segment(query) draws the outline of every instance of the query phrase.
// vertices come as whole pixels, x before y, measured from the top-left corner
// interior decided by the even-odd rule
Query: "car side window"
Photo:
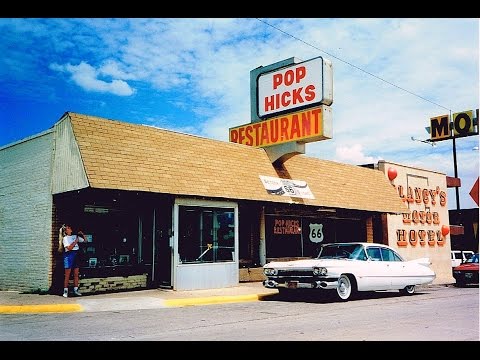
[[[383,261],[403,261],[401,257],[398,256],[395,252],[390,249],[386,249],[382,248],[381,250]]]
[[[394,261],[398,261],[400,262],[404,261],[397,253],[393,252],[394,257]]]
[[[392,252],[391,250],[382,248],[381,250],[382,256],[383,261],[394,261],[394,257]]]
[[[381,261],[382,259],[381,255],[380,248],[376,247],[369,247],[367,250],[368,257],[372,260],[377,261]]]

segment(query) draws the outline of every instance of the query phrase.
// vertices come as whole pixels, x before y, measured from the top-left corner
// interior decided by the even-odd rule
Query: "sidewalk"
[[[73,297],[65,298],[59,295],[24,294],[11,291],[0,291],[0,314],[29,313],[90,312],[132,310],[153,309],[188,306],[254,301],[258,301],[273,295],[278,294],[278,290],[265,288],[261,282],[246,282],[234,287],[215,289],[180,291],[176,291],[168,289],[153,289],[89,295],[80,297]],[[433,290],[452,285],[450,284],[428,285],[418,286],[417,291]]]
[[[188,306],[234,302],[257,301],[266,296],[277,294],[277,290],[264,288],[261,282],[239,283],[239,286],[217,289],[178,291],[167,289],[155,289],[99,294],[65,298],[59,295],[24,294],[11,291],[0,291],[0,314],[25,313],[66,312],[76,312],[87,311],[91,312],[102,311],[129,310],[149,309]]]

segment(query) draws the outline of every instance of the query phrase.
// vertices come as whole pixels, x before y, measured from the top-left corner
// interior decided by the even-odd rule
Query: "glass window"
[[[391,250],[383,248],[381,249],[382,257],[383,261],[394,261],[394,254]]]
[[[380,261],[382,260],[380,248],[376,247],[368,247],[367,249],[367,253],[370,259],[376,261]]]
[[[179,206],[179,255],[181,263],[199,263],[210,262],[233,261],[235,248],[234,241],[234,210],[230,208],[213,208],[193,206]]]
[[[393,253],[394,257],[394,261],[398,261],[401,262],[405,260],[398,254],[394,252]]]
[[[318,258],[324,259],[333,258],[337,259],[342,258],[347,259],[366,260],[365,254],[361,245],[351,244],[328,244],[323,246]]]

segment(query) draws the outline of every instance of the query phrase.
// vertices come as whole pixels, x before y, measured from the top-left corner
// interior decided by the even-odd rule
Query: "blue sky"
[[[250,123],[250,70],[293,57],[304,61],[320,56],[333,62],[334,101],[332,105],[333,123],[333,139],[306,144],[306,155],[356,165],[376,162],[381,159],[439,172],[454,176],[452,141],[439,141],[435,147],[410,139],[428,139],[429,135],[425,129],[431,117],[479,108],[479,20],[475,18],[389,18],[211,18],[113,18],[0,18],[0,147],[48,129],[67,111],[158,127],[228,141],[228,128]],[[456,140],[458,174],[462,181],[460,208],[478,207],[468,194],[479,175],[478,135]],[[456,208],[454,189],[448,193],[449,208]]]

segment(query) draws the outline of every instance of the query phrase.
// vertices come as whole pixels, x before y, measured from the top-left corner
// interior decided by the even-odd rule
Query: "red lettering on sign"
[[[288,118],[284,117],[283,116],[280,120],[281,124],[280,126],[281,128],[280,133],[280,137],[282,141],[287,141],[290,139],[288,135],[288,127],[289,123]]]
[[[238,130],[231,130],[230,133],[230,142],[232,142],[239,143],[238,138]]]
[[[304,90],[303,86],[292,90],[288,90],[282,93],[279,93],[265,97],[263,101],[264,101],[264,111],[266,112],[276,110],[282,107],[286,108],[291,105],[297,105],[302,104],[306,101],[310,101],[314,100],[316,96],[315,87],[314,85],[308,85]]]
[[[253,145],[253,139],[252,135],[253,127],[251,126],[247,126],[245,132],[246,130],[246,136],[247,142],[244,144],[251,146]]]
[[[315,99],[315,86],[311,84],[312,85],[308,85],[305,89],[305,100],[307,101],[311,101]]]
[[[261,124],[261,129],[262,135],[260,140],[262,144],[269,144],[268,132],[268,128],[267,123],[263,122]]]
[[[270,138],[272,143],[276,143],[278,140],[279,136],[278,121],[279,121],[278,118],[273,120],[270,123]]]
[[[253,127],[255,131],[255,146],[258,146],[259,138],[259,129],[261,125],[262,124],[257,123],[253,125]]]
[[[297,114],[296,114],[292,116],[292,126],[291,131],[290,138],[296,138],[301,136],[300,132],[298,116]]]
[[[290,86],[291,85],[295,82],[295,83],[299,83],[306,75],[306,70],[305,66],[300,66],[295,69],[295,73],[292,69],[287,70],[284,74],[280,73],[276,74],[273,75],[273,89],[277,89],[277,87],[283,84],[286,86]]]

